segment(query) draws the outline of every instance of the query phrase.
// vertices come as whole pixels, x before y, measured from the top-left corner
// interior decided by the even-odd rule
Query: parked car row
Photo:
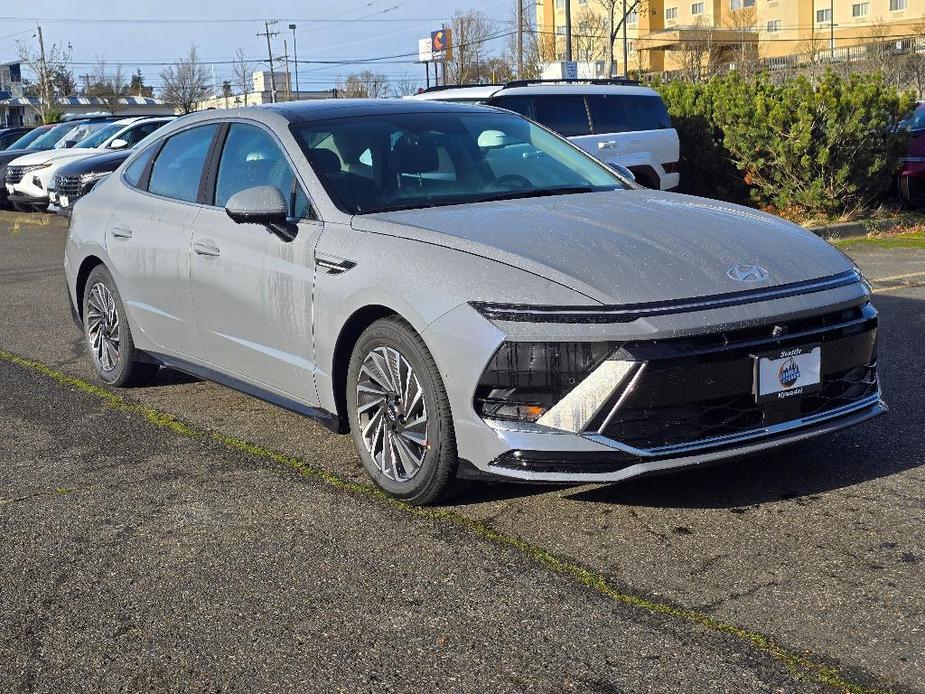
[[[898,187],[900,198],[909,205],[914,207],[925,206],[925,102],[919,102],[910,117],[900,123],[900,127],[906,130],[910,133],[911,140],[898,177]]]
[[[26,133],[9,148],[0,153],[0,169],[4,183],[0,205],[7,204],[20,211],[56,211],[67,213],[76,199],[87,192],[96,181],[113,170],[110,160],[100,162],[101,168],[97,169],[94,160],[99,155],[107,156],[116,153],[125,153],[116,159],[121,163],[135,145],[174,118],[169,116],[159,117],[100,117],[67,121],[53,126],[42,126]],[[64,192],[60,193],[56,184],[60,173]],[[68,167],[80,163],[81,167],[69,172]]]

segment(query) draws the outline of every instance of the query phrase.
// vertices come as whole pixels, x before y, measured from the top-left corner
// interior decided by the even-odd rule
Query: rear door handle
[[[607,149],[612,149],[617,147],[619,143],[615,140],[610,141],[598,142],[598,147],[600,150]]]
[[[115,238],[125,239],[129,239],[133,237],[133,232],[131,229],[123,227],[112,227],[110,231],[111,235]]]
[[[193,246],[194,251],[197,255],[211,257],[219,257],[221,252],[220,248],[208,242],[196,242]]]

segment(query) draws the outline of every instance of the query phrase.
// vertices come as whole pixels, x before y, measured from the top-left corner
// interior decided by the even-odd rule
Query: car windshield
[[[125,125],[114,124],[104,124],[105,126],[98,129],[85,137],[74,148],[93,148],[98,147],[113,135],[125,128]]]
[[[31,148],[34,149],[47,149],[52,147],[66,136],[70,132],[75,129],[76,124],[71,122],[57,124],[47,131],[33,142]]]
[[[85,123],[81,124],[76,127],[57,143],[55,144],[55,148],[64,148],[67,142],[76,142],[75,147],[89,137],[95,134],[102,129],[111,125],[107,122],[96,122],[94,123]]]
[[[48,132],[48,130],[44,128],[38,127],[26,133],[11,144],[8,148],[9,150],[18,149],[31,149],[30,145],[44,134]]]
[[[378,115],[296,123],[292,127],[309,160],[332,199],[344,211],[355,214],[552,195],[624,189],[621,179],[601,164],[562,139],[516,115],[486,110],[482,112],[453,111]]]
[[[909,117],[899,122],[898,127],[899,129],[913,132],[925,130],[925,102],[919,104]]]

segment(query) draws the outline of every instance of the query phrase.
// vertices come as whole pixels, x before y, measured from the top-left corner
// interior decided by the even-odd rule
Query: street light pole
[[[628,19],[627,14],[626,0],[622,0],[623,18],[623,73],[624,77],[628,77],[628,49],[627,26]]]
[[[289,24],[288,27],[292,32],[293,40],[293,57],[295,77],[295,85],[296,99],[300,98],[299,94],[300,92],[299,83],[298,62],[298,58],[296,40],[296,24]]]
[[[517,79],[523,79],[523,15],[524,9],[523,4],[523,0],[517,0]]]

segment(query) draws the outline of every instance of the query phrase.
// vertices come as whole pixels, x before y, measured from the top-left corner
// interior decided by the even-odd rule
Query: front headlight
[[[605,342],[566,343],[562,342],[505,342],[497,350],[480,378],[474,401],[476,412],[482,417],[488,419],[529,422],[534,422],[561,400],[614,352],[619,343]]]
[[[108,176],[112,172],[91,172],[82,174],[78,177],[81,184],[86,185],[84,184],[95,182],[104,178]]]

